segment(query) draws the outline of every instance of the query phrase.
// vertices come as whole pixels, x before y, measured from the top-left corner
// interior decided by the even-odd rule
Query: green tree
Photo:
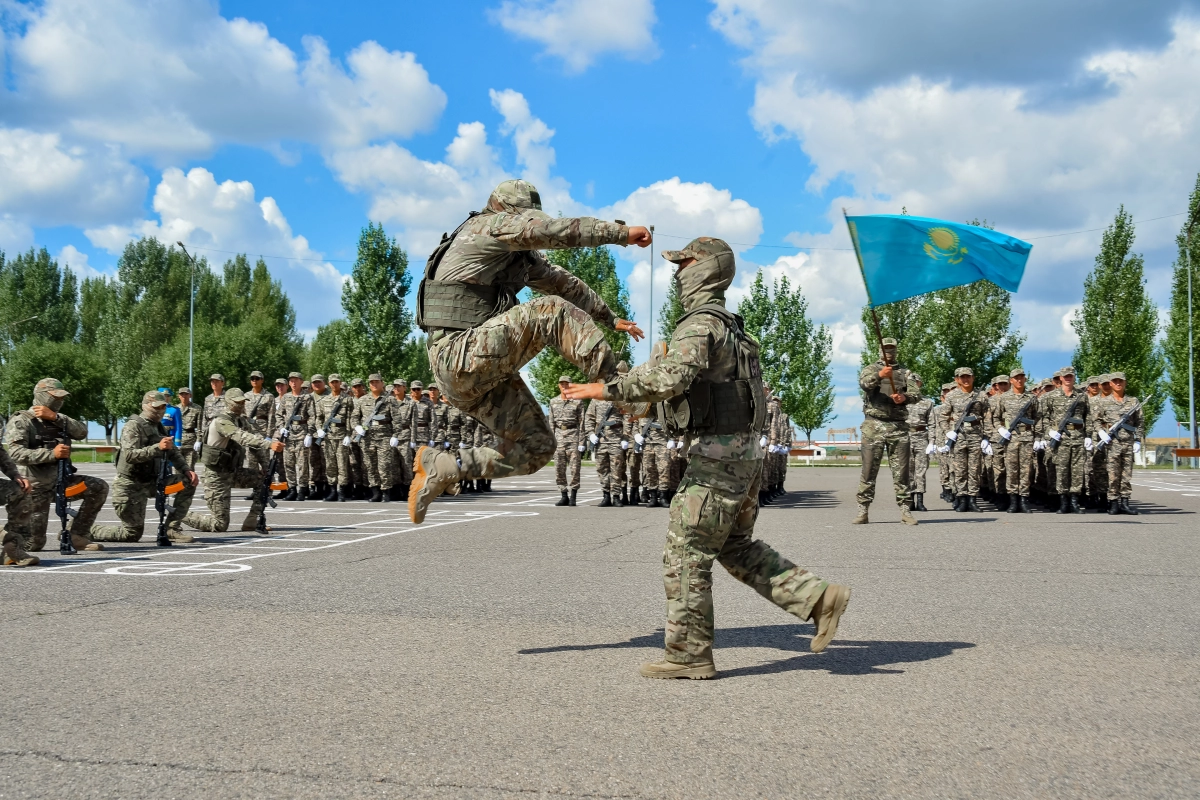
[[[36,251],[32,248],[26,253],[18,254],[15,259],[6,260],[0,252],[0,347],[7,348],[31,339],[59,342],[75,341],[79,331],[78,288],[76,276],[70,270],[61,268],[45,248]]]
[[[834,420],[835,389],[831,365],[833,341],[832,334],[822,323],[809,340],[807,351],[789,386],[785,387],[781,403],[795,425],[805,432],[805,440],[812,441],[812,432],[823,427]]]
[[[64,406],[64,413],[82,420],[101,421],[106,411],[103,398],[107,375],[102,362],[91,349],[73,341],[50,341],[33,337],[17,345],[11,351],[0,378],[0,393],[5,403],[5,411],[31,407],[35,383],[46,377],[55,377],[62,381],[70,394]]]
[[[1159,325],[1157,308],[1146,292],[1142,255],[1131,252],[1135,236],[1135,228],[1131,215],[1121,206],[1112,224],[1105,230],[1093,270],[1085,280],[1082,303],[1071,323],[1080,341],[1074,355],[1074,365],[1082,377],[1120,370],[1126,374],[1130,393],[1143,398],[1152,393],[1156,395],[1144,410],[1146,430],[1151,429],[1166,403],[1162,395],[1162,380],[1165,368],[1163,352],[1156,341]]]
[[[669,342],[677,325],[679,319],[683,314],[683,307],[679,295],[677,282],[673,278],[669,283],[667,297],[659,311],[658,322],[658,339]]]
[[[1189,365],[1188,271],[1187,230],[1191,224],[1190,250],[1192,301],[1191,336],[1200,335],[1200,221],[1200,180],[1198,174],[1195,187],[1189,199],[1187,215],[1177,239],[1177,257],[1173,266],[1172,287],[1168,322],[1166,326],[1163,347],[1167,365],[1167,389],[1177,421],[1189,420],[1189,386],[1200,397],[1200,363]]]
[[[615,261],[608,247],[597,247],[551,251],[546,255],[550,261],[577,276],[598,294],[618,318],[630,319],[628,292],[617,274]],[[558,394],[557,381],[562,374],[569,375],[573,381],[583,381],[587,378],[554,348],[547,348],[528,366],[532,381],[532,389],[539,402],[546,404]],[[601,326],[607,340],[620,360],[631,360],[630,338],[626,333],[610,330]]]

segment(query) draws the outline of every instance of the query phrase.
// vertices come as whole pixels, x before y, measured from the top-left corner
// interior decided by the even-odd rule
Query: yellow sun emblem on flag
[[[950,264],[957,264],[963,261],[964,255],[968,252],[966,247],[959,247],[960,241],[956,232],[949,228],[943,227],[935,227],[927,231],[929,241],[923,245],[926,254],[936,261],[944,260]]]

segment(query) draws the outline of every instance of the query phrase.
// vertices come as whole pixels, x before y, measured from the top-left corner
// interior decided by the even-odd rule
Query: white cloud
[[[21,221],[8,214],[0,214],[0,251],[9,256],[13,255],[32,246],[34,241],[33,230],[28,224]]]
[[[174,167],[165,170],[155,192],[153,206],[159,220],[143,220],[130,226],[112,225],[85,231],[92,244],[115,254],[131,239],[142,236],[153,236],[166,243],[181,241],[198,256],[206,256],[210,262],[221,263],[237,252],[245,253],[252,259],[259,255],[282,257],[268,259],[273,275],[281,280],[297,312],[298,326],[307,331],[340,315],[340,289],[345,276],[311,249],[305,237],[294,234],[281,209],[272,197],[256,200],[253,184],[228,180],[218,184],[210,171],[195,167],[186,174]]]
[[[763,230],[761,212],[744,200],[733,197],[729,190],[719,189],[708,183],[692,183],[673,177],[635,190],[625,198],[601,210],[598,215],[608,219],[621,218],[632,224],[655,225],[660,249],[676,249],[697,236],[707,235],[726,239],[737,253],[758,242]]]
[[[89,256],[71,245],[66,245],[59,252],[55,259],[61,267],[69,269],[74,272],[80,281],[88,278],[97,277],[104,274],[89,264]]]
[[[628,58],[650,60],[659,54],[651,32],[656,20],[653,0],[606,0],[602,3],[591,0],[506,0],[490,14],[503,28],[521,38],[532,40],[543,45],[545,54],[562,59],[569,72],[582,72],[605,53],[616,53]]]
[[[1078,338],[1071,326],[1071,321],[1080,304],[1057,304],[1043,303],[1026,299],[1014,299],[1013,308],[1017,329],[1028,337],[1023,351],[1030,352],[1055,352],[1072,351],[1078,345]]]

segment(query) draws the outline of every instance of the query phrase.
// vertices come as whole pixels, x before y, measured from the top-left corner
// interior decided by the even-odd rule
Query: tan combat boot
[[[3,554],[2,561],[4,566],[24,567],[37,565],[41,560],[37,557],[31,555],[23,549],[19,542],[14,539],[8,541],[3,544]]]
[[[704,680],[716,677],[717,671],[713,662],[706,662],[687,664],[676,663],[663,660],[643,664],[638,671],[643,677],[664,679],[675,678],[682,678],[694,680]]]
[[[859,504],[857,516],[852,520],[852,524],[868,524],[868,510],[869,506],[864,504]]]
[[[436,498],[452,487],[457,489],[461,472],[455,455],[422,445],[416,453],[413,465],[414,475],[408,498],[408,508],[411,521],[416,524],[423,522],[428,508]]]
[[[850,587],[836,584],[829,584],[813,608],[810,618],[816,626],[816,633],[810,643],[810,650],[815,654],[823,651],[836,633],[840,619],[846,608],[851,592]]]
[[[184,543],[193,543],[195,540],[193,536],[184,533],[181,528],[172,527],[168,527],[167,534],[168,539],[173,542]]]
[[[78,551],[102,551],[105,549],[101,544],[94,542],[87,536],[71,533],[71,542],[73,547]]]
[[[911,515],[911,510],[906,506],[902,508],[901,521],[905,524],[914,526],[918,524],[918,520]]]

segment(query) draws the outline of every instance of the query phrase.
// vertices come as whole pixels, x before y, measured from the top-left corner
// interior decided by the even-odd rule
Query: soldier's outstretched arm
[[[566,397],[573,399],[600,399],[623,402],[659,402],[682,394],[692,383],[699,372],[708,366],[711,351],[712,331],[702,316],[686,322],[676,330],[666,354],[659,361],[644,363],[606,384],[573,384],[566,390]]]

